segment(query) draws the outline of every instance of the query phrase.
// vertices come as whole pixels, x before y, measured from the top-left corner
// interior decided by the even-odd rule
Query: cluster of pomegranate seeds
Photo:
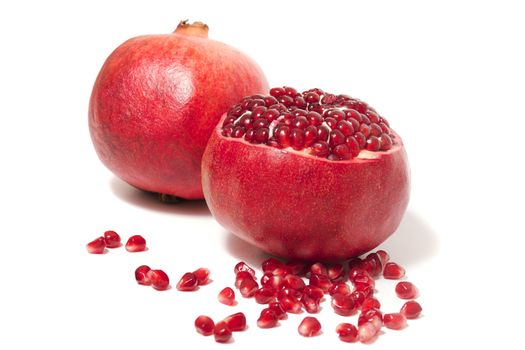
[[[149,266],[145,265],[140,265],[135,271],[135,278],[137,282],[142,285],[151,286],[155,289],[160,291],[167,290],[169,287],[170,283],[168,275],[163,271],[158,269],[152,270]]]
[[[89,253],[94,254],[102,254],[105,252],[105,248],[111,248],[109,249],[117,248],[122,246],[121,238],[115,231],[109,230],[105,232],[103,236],[99,237],[87,244],[86,248]],[[146,240],[142,236],[138,235],[134,235],[129,238],[125,246],[126,250],[130,252],[138,252],[146,250]]]
[[[238,332],[246,330],[246,316],[241,312],[233,314],[216,323],[208,316],[202,315],[197,317],[194,323],[197,332],[205,336],[208,336],[213,334],[216,342],[225,343],[230,341],[233,332]]]
[[[318,89],[313,89],[300,93],[292,87],[278,87],[270,89],[270,95],[253,95],[245,98],[239,103],[231,107],[222,126],[222,134],[227,137],[240,138],[254,144],[265,144],[274,148],[301,150],[318,157],[336,161],[356,158],[363,149],[375,152],[389,150],[396,142],[395,136],[392,132],[386,119],[380,116],[374,109],[364,102],[346,95],[334,95]]]

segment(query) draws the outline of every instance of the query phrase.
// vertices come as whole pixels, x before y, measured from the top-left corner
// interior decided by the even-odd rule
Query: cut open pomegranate
[[[407,159],[402,140],[394,131],[387,120],[366,103],[346,95],[335,95],[314,89],[299,93],[292,87],[270,89],[270,95],[254,95],[244,98],[225,113],[208,143],[202,162],[203,191],[209,208],[219,223],[234,234],[274,255],[312,261],[325,261],[345,259],[362,254],[378,245],[397,229],[408,203],[410,177]],[[376,254],[367,260],[372,275],[380,275],[384,257]],[[272,258],[263,268],[264,272],[272,271],[284,264]],[[327,275],[325,266],[312,266],[312,274]],[[330,271],[330,278],[337,279],[340,272],[337,267]]]

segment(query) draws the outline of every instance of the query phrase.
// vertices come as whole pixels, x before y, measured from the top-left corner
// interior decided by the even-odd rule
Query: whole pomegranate
[[[366,103],[345,95],[333,95],[316,88],[299,94],[293,87],[271,88],[270,96],[254,95],[245,98],[225,113],[211,136],[203,157],[202,170],[204,195],[211,212],[219,223],[238,236],[270,253],[284,257],[311,260],[339,260],[359,255],[377,246],[397,229],[409,201],[410,176],[407,156],[401,139],[391,128],[388,122]]]
[[[203,199],[201,184],[201,158],[210,134],[224,112],[234,103],[244,96],[269,90],[267,80],[258,65],[243,53],[223,43],[208,39],[208,26],[199,22],[191,24],[183,20],[173,34],[139,36],[123,43],[107,58],[95,82],[89,105],[89,128],[96,151],[101,160],[114,174],[137,188],[161,194],[161,198],[178,197],[189,199]]]

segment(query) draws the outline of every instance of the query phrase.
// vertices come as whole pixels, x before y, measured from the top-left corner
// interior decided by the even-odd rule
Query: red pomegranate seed
[[[395,289],[397,296],[402,299],[413,299],[417,297],[418,291],[416,287],[410,282],[400,282],[396,285]]]
[[[332,297],[331,304],[335,313],[342,316],[349,316],[355,313],[357,309],[353,300],[349,295],[336,294]]]
[[[380,275],[383,269],[382,263],[380,258],[379,257],[376,253],[371,253],[364,259],[363,264],[364,268],[372,277],[376,277]]]
[[[390,279],[395,280],[400,279],[405,276],[405,269],[396,263],[394,262],[390,262],[385,265],[385,267],[383,273],[384,278],[386,279]]]
[[[330,280],[327,275],[324,275],[312,274],[309,279],[309,284],[312,286],[318,287],[322,289],[324,293],[325,292],[328,292],[332,284]]]
[[[176,287],[179,291],[193,291],[197,289],[198,285],[198,280],[195,274],[190,272],[186,272],[181,278],[177,284]]]
[[[328,269],[327,273],[330,280],[333,281],[337,280],[343,277],[344,269],[343,271],[343,266],[340,264],[335,264],[331,266]]]
[[[290,274],[290,268],[285,265],[279,267],[272,271],[273,275],[278,276],[284,277]]]
[[[331,296],[332,296],[336,294],[349,295],[352,293],[350,286],[344,282],[338,282],[333,284],[332,285],[328,291]]]
[[[93,254],[103,254],[105,250],[106,245],[104,237],[100,237],[88,243],[86,246],[88,253]]]
[[[282,276],[278,275],[274,275],[270,272],[266,272],[261,279],[261,285],[271,287],[277,290],[278,290],[283,286],[284,282],[284,280]]]
[[[235,265],[234,270],[234,271],[236,275],[241,271],[245,271],[249,273],[255,278],[255,270],[245,263],[245,262],[242,261]]]
[[[382,316],[383,318],[382,312],[378,309],[368,309],[360,314],[358,318],[358,326],[360,326],[366,322],[370,322],[377,323],[380,327],[382,324]]]
[[[241,312],[240,312],[227,316],[224,320],[224,321],[230,331],[235,332],[242,331],[246,329],[246,319],[245,315]]]
[[[269,308],[266,308],[262,310],[257,322],[258,327],[263,328],[272,328],[278,325],[278,318],[274,310]]]
[[[225,343],[229,341],[230,340],[232,336],[232,332],[224,321],[221,321],[216,324],[215,325],[213,333],[216,342]]]
[[[359,291],[356,290],[351,293],[350,296],[354,301],[356,307],[360,307],[366,298],[365,294],[363,292]]]
[[[386,134],[382,134],[379,139],[380,140],[381,150],[388,150],[392,148],[393,142],[390,136]]]
[[[336,332],[339,336],[339,339],[345,342],[356,342],[358,339],[358,331],[356,327],[352,324],[348,323],[340,323],[336,328]]]
[[[121,239],[119,235],[114,231],[109,230],[111,231],[107,231],[104,233],[104,237],[105,243],[107,248],[116,248],[121,246]]]
[[[384,266],[389,262],[390,258],[389,254],[386,251],[382,250],[378,250],[376,253],[379,257],[383,266]]]
[[[150,281],[153,288],[160,291],[166,290],[170,287],[169,286],[170,281],[168,275],[163,271],[158,269],[156,270],[150,270],[146,275],[147,279]]]
[[[290,274],[289,274],[284,277],[283,284],[285,287],[290,288],[296,290],[303,290],[305,286],[305,283],[302,278],[296,275]]]
[[[279,295],[278,300],[281,306],[285,312],[294,313],[300,313],[301,311],[301,304],[295,297],[288,295]]]
[[[262,304],[267,304],[271,302],[275,301],[277,293],[275,289],[271,287],[265,286],[266,287],[259,288],[254,294],[254,298],[257,303]]]
[[[206,268],[199,268],[193,272],[197,280],[198,285],[204,285],[208,284],[209,280],[210,270]]]
[[[239,286],[239,290],[242,296],[246,298],[253,297],[255,293],[259,288],[259,287],[258,283],[254,280],[250,278],[251,279],[246,278],[248,279],[243,279]]]
[[[414,301],[407,301],[402,307],[400,311],[400,313],[406,317],[408,319],[415,319],[419,317],[422,311],[422,307],[421,306],[418,302]]]
[[[286,266],[288,266],[291,274],[300,276],[303,274],[304,270],[305,267],[303,262],[299,261],[293,261],[293,260],[286,263]]]
[[[269,272],[273,273],[274,270],[278,268],[283,266],[283,263],[280,261],[274,258],[267,258],[262,264],[262,269],[264,273]]]
[[[400,330],[406,327],[407,324],[405,316],[400,313],[388,313],[390,314],[385,314],[383,317],[383,322],[386,327],[390,329],[396,330]]]
[[[140,252],[146,250],[146,241],[142,236],[138,235],[134,235],[129,238],[127,242],[125,247],[128,252]]]
[[[375,287],[375,280],[368,273],[364,272],[361,272],[354,275],[352,281],[353,284],[357,290],[361,290],[363,288],[361,287],[365,287],[369,286],[373,288]]]
[[[323,263],[318,262],[313,264],[312,264],[309,269],[309,274],[308,272],[307,276],[315,275],[313,274],[320,275],[325,275],[325,277],[328,273],[328,271],[327,269]]]
[[[298,328],[298,330],[299,334],[305,337],[310,337],[318,335],[321,330],[321,325],[319,321],[314,317],[308,316],[310,317],[305,317],[300,324]]]
[[[135,271],[135,277],[137,282],[142,285],[151,285],[151,282],[148,276],[148,272],[151,270],[149,266],[145,265],[143,265],[138,267]]]
[[[366,149],[370,151],[377,151],[381,148],[380,141],[376,136],[370,136],[367,140],[367,142]]]
[[[271,302],[270,304],[269,302],[268,308],[274,311],[278,319],[281,320],[287,319],[287,314],[285,310],[284,310],[279,302]]]
[[[240,288],[241,283],[245,280],[247,279],[252,280],[254,280],[254,278],[250,272],[246,271],[241,271],[236,274],[235,285],[236,288]]]
[[[202,315],[197,317],[194,323],[196,328],[197,332],[205,336],[208,336],[213,334],[215,325],[212,319],[211,318],[207,316]]]
[[[218,300],[223,304],[231,306],[235,305],[235,293],[233,289],[229,287],[225,287],[218,295]]]
[[[375,298],[373,297],[369,297],[364,300],[361,307],[361,311],[364,312],[365,312],[370,309],[377,309],[379,310],[381,306],[380,302]]]
[[[303,294],[315,300],[321,300],[324,296],[324,292],[321,288],[314,286],[308,285],[302,290]]]
[[[302,295],[301,299],[300,300],[303,306],[308,313],[318,313],[320,309],[320,299],[314,299],[306,295]]]

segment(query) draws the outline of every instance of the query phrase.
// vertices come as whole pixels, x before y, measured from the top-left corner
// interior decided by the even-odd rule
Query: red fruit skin
[[[242,139],[221,136],[222,120],[211,136],[203,157],[202,170],[203,190],[207,204],[216,220],[232,233],[272,254],[289,258],[320,261],[346,259],[357,256],[378,246],[397,229],[408,204],[410,188],[410,174],[407,157],[401,138],[396,135],[396,144],[389,151],[375,153],[377,159],[358,159],[336,162],[310,156],[291,150],[283,150],[264,145],[250,144]]]
[[[128,183],[143,190],[176,196],[188,199],[203,199],[201,184],[201,158],[210,134],[223,113],[233,104],[245,96],[268,91],[268,84],[262,71],[254,61],[238,50],[220,42],[208,39],[206,29],[191,31],[177,29],[175,33],[164,35],[148,35],[132,38],[122,44],[108,57],[100,71],[93,88],[89,106],[89,127],[92,140],[99,158],[113,173]]]

